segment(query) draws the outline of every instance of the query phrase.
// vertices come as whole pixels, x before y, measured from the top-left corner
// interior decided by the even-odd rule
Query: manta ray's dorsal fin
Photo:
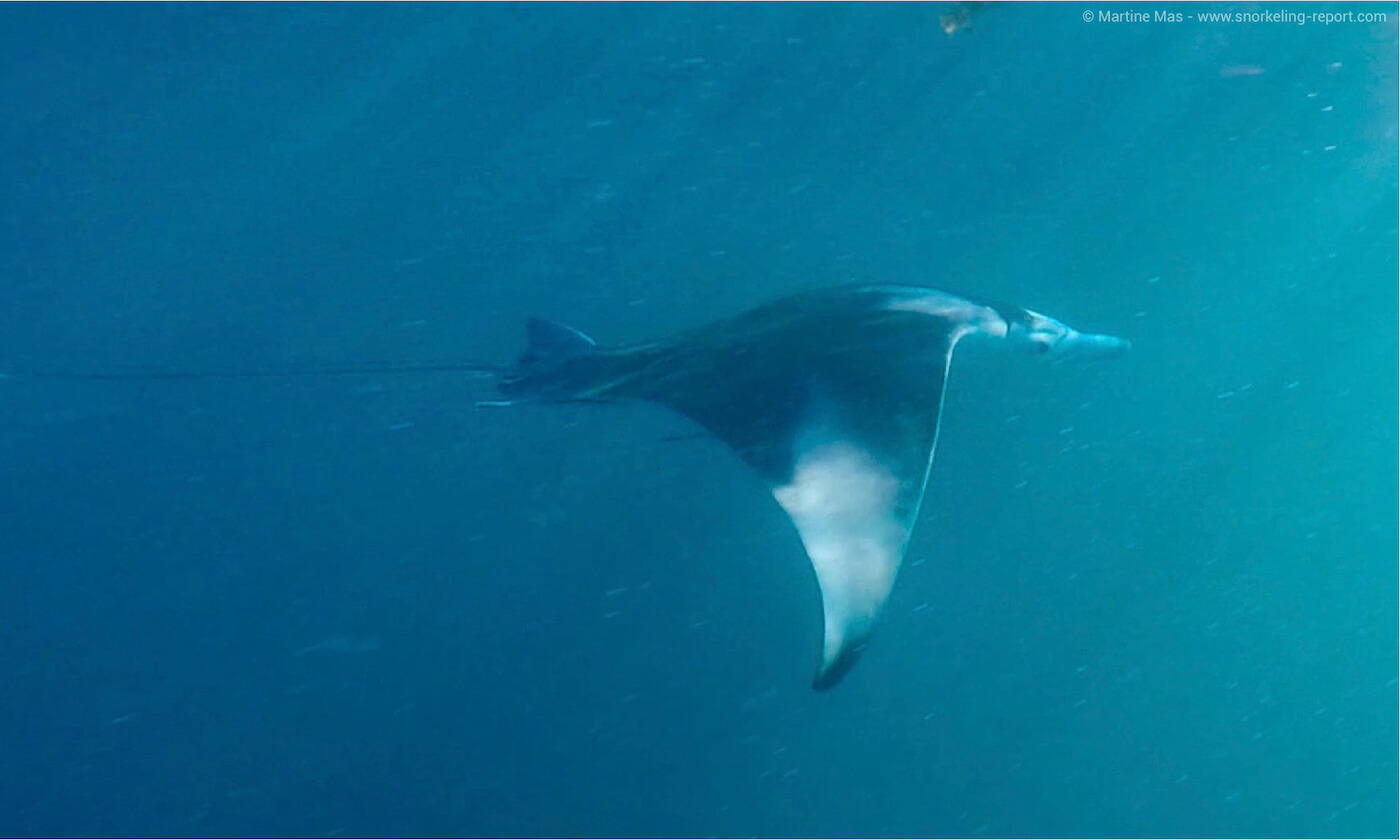
[[[589,336],[577,329],[542,317],[531,317],[526,324],[528,342],[526,350],[517,364],[527,366],[545,360],[556,360],[588,353],[596,349],[596,343]]]

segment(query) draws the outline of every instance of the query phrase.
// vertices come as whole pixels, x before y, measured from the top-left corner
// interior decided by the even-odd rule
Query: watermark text
[[[1329,11],[1325,12],[1307,12],[1298,10],[1213,12],[1208,11],[1188,12],[1160,9],[1147,11],[1126,10],[1084,9],[1082,19],[1088,23],[1121,24],[1178,24],[1190,22],[1212,24],[1258,24],[1325,25],[1356,23],[1384,23],[1388,21],[1386,12]]]

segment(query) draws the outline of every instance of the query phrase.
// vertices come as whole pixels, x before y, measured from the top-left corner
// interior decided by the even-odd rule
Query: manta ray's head
[[[1131,344],[1128,340],[1105,334],[1082,333],[1052,318],[1030,310],[1021,310],[1008,319],[1008,328],[1006,339],[1014,345],[1034,355],[1041,355],[1056,359],[1079,360],[1110,358],[1120,355],[1130,349]]]

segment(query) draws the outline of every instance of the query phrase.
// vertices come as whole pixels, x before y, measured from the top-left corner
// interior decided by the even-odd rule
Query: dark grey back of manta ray
[[[513,401],[588,401],[636,399],[662,404],[692,419],[733,449],[762,479],[799,532],[823,593],[824,640],[821,664],[813,684],[818,690],[832,687],[849,671],[863,650],[891,588],[919,510],[936,447],[945,383],[954,347],[966,335],[1006,338],[1041,353],[1087,344],[1112,353],[1126,348],[1126,342],[1106,336],[1086,336],[1029,310],[989,306],[923,287],[862,286],[828,289],[782,299],[667,340],[613,348],[601,347],[577,330],[537,318],[529,321],[529,346],[516,367],[497,381],[502,394]]]

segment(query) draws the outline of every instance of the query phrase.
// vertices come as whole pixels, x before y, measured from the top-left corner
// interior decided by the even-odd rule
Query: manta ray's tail
[[[237,379],[345,377],[365,377],[433,373],[456,373],[474,379],[485,379],[499,375],[501,366],[493,363],[462,361],[426,361],[422,362],[369,362],[329,365],[258,365],[230,368],[175,369],[169,368],[130,368],[106,370],[89,370],[45,368],[0,372],[0,379],[83,382],[171,381]]]
[[[544,318],[534,317],[527,322],[527,347],[518,360],[514,369],[502,374],[497,381],[498,391],[512,400],[567,401],[594,399],[598,383],[598,362],[603,356],[595,341],[579,330]]]

